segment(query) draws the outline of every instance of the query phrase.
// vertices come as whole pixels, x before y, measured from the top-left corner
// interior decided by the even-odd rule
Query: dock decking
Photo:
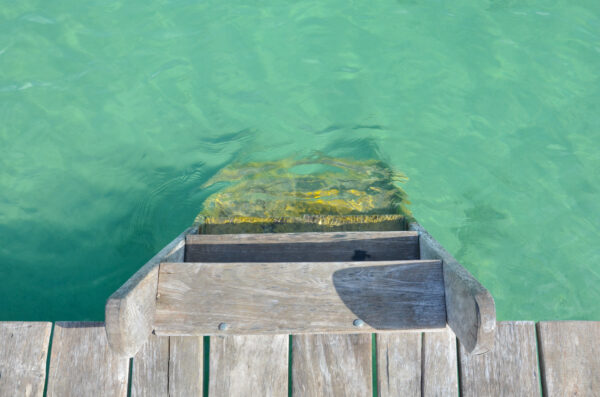
[[[600,396],[600,322],[560,322],[498,322],[494,350],[484,355],[467,355],[451,331],[416,333],[359,334],[355,335],[332,334],[288,336],[284,335],[189,337],[151,337],[133,359],[119,357],[108,348],[103,323],[0,322],[0,396],[108,396],[200,396],[207,391],[210,396],[373,396],[376,389],[379,396],[465,396]]]

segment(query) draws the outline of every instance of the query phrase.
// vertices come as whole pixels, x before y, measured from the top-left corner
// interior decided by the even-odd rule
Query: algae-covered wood
[[[250,396],[283,397],[288,395],[288,367],[289,339],[287,335],[245,335],[243,336],[218,336],[210,338],[210,363],[209,396],[215,396],[246,397]]]
[[[492,295],[418,223],[414,222],[409,225],[409,229],[419,233],[420,259],[439,259],[443,261],[443,269],[445,289],[445,296],[448,324],[461,342],[467,352],[475,354],[480,354],[491,350],[494,343],[494,336],[496,320],[495,304]]]
[[[196,231],[196,227],[191,227],[182,233],[160,251],[141,268],[124,284],[110,296],[106,304],[105,311],[106,332],[109,344],[113,351],[123,356],[133,357],[146,341],[151,332],[155,314],[156,290],[158,282],[158,267],[161,261],[183,261],[185,252],[185,236]]]
[[[52,324],[48,322],[0,322],[0,396],[24,396],[31,397],[43,395],[46,372],[46,360]]]
[[[469,354],[461,343],[460,354],[461,396],[469,397],[490,396],[540,396],[538,366],[536,346],[535,326],[533,322],[505,322],[498,324],[496,332],[494,350],[481,355]]]
[[[538,346],[540,357],[540,366],[543,376],[542,386],[546,396],[600,396],[600,322],[584,321],[556,321],[552,322],[541,322],[537,324]]]
[[[155,333],[162,335],[195,335],[225,333],[238,334],[346,332],[369,332],[376,330],[445,328],[444,291],[440,261],[382,261],[378,262],[271,263],[161,263],[155,326]],[[357,326],[354,320],[362,320],[365,325]],[[219,324],[227,324],[227,329],[219,329]]]
[[[416,232],[406,231],[389,231],[387,232],[339,232],[317,233],[274,233],[252,234],[204,235],[187,235],[186,262],[301,262],[402,260],[419,259],[418,236]]]
[[[372,340],[370,334],[339,335],[323,334],[319,335],[303,335],[293,336],[292,363],[292,380],[293,396],[303,397],[322,396],[331,396],[360,397],[372,395]]]
[[[47,396],[52,397],[77,396],[103,396],[126,397],[127,391],[129,368],[129,359],[115,354],[108,346],[104,329],[103,323],[87,323],[75,322],[63,323],[59,322],[55,324],[53,336],[48,381]]]
[[[311,215],[305,214],[301,216],[264,217],[234,216],[223,218],[217,218],[209,216],[202,216],[198,218],[200,234],[229,234],[252,233],[288,233],[311,232],[336,232],[365,231],[398,231],[407,230],[406,217],[400,214],[360,215]]]

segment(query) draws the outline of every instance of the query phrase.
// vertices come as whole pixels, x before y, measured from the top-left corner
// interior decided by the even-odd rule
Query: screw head
[[[225,331],[229,329],[229,325],[226,323],[220,323],[218,327],[219,330],[221,331]]]
[[[364,321],[360,319],[356,319],[353,321],[353,325],[356,327],[360,327],[364,326]]]

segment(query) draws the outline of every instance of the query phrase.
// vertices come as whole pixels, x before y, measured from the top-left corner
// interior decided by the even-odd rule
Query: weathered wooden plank
[[[197,227],[190,227],[166,246],[132,276],[128,281],[109,297],[105,307],[106,333],[110,347],[118,354],[132,358],[146,341],[151,332],[155,313],[156,291],[158,280],[158,268],[161,261],[183,261],[185,253],[185,236],[190,233],[196,233]]]
[[[147,342],[141,348],[133,359],[131,394],[132,397],[142,396],[146,397],[159,396],[167,396],[169,389],[169,337],[159,337],[155,335],[150,335]]]
[[[396,396],[421,396],[421,373],[422,333],[388,333],[388,334],[376,334],[378,387],[379,397]]]
[[[49,370],[47,395],[51,397],[78,396],[126,396],[129,370],[129,359],[116,355],[108,346],[104,330],[103,323],[59,322],[55,324],[52,344],[50,366]]]
[[[266,336],[219,336],[210,338],[210,363],[209,396],[245,396],[288,396],[288,360],[289,348],[287,335]]]
[[[372,346],[370,334],[339,335],[323,334],[319,335],[299,335],[293,337],[292,364],[292,383],[293,395],[297,397],[306,396],[344,396],[348,397],[357,396],[363,397],[372,395]]]
[[[391,396],[458,396],[456,339],[454,335],[448,328],[441,332],[409,333],[389,333],[376,335],[378,379],[378,389],[380,397]]]
[[[405,231],[389,231],[387,232],[341,232],[319,233],[275,233],[253,234],[205,235],[191,235],[187,237],[186,262],[310,262],[345,261],[368,260],[372,261],[387,260],[410,260],[419,258],[418,237],[417,232]]]
[[[493,350],[482,355],[469,354],[462,344],[460,348],[461,383],[461,396],[540,396],[535,331],[534,322],[501,322],[497,325],[495,346]]]
[[[46,370],[46,360],[52,324],[48,322],[0,322],[0,396],[43,396]]]
[[[542,385],[545,396],[598,396],[600,392],[600,322],[572,321],[557,321],[555,322],[541,322],[537,324],[538,345],[540,357],[540,366],[542,374]]]
[[[169,379],[169,397],[175,397],[202,396],[203,378],[203,337],[170,337]]]
[[[456,338],[453,332],[448,328],[442,332],[424,332],[422,344],[422,381],[421,388],[423,396],[442,396],[447,397],[458,396],[457,353],[457,349]]]
[[[332,332],[370,332],[375,329],[384,330],[445,328],[446,318],[441,265],[439,261],[384,261],[380,262],[274,263],[161,263],[155,323],[156,334],[164,335],[243,334],[278,334]],[[356,327],[354,322],[357,318],[365,322],[362,327]],[[218,330],[221,323],[228,324],[228,330]]]
[[[492,295],[418,223],[414,222],[409,225],[409,229],[419,233],[420,259],[439,259],[443,261],[443,268],[447,317],[447,321],[466,351],[475,354],[481,354],[491,349],[493,345],[496,321],[495,304]]]

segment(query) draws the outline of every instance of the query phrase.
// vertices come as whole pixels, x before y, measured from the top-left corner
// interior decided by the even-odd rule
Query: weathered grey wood
[[[229,396],[233,397],[262,396],[282,397],[288,395],[288,360],[289,348],[287,335],[263,336],[218,336],[210,338],[210,359],[209,396]]]
[[[458,396],[457,354],[457,349],[456,338],[453,332],[448,328],[443,332],[424,332],[422,344],[422,381],[421,388],[423,396],[434,396],[447,397]]]
[[[458,396],[456,337],[447,327],[443,332],[407,333],[376,334],[378,381],[379,397],[392,396]]]
[[[293,337],[292,366],[292,380],[293,395],[297,397],[306,396],[343,396],[347,397],[358,396],[363,397],[372,395],[372,343],[370,334],[338,335],[323,334],[319,335],[299,335]]]
[[[376,334],[378,387],[379,397],[396,396],[421,396],[421,371],[422,333],[388,333],[388,334]]]
[[[46,360],[52,324],[48,322],[0,322],[0,396],[42,396],[43,394],[46,371]]]
[[[461,344],[460,352],[461,378],[461,396],[540,396],[535,329],[534,322],[501,322],[497,325],[495,346],[492,351],[481,355],[469,354]]]
[[[155,322],[155,332],[160,335],[243,334],[275,334],[333,332],[370,332],[375,329],[384,330],[444,328],[446,318],[441,265],[439,261],[384,261],[380,262],[272,263],[161,263]],[[358,328],[352,323],[357,319],[364,320],[364,326]],[[218,329],[220,323],[229,324],[225,332]]]
[[[185,253],[185,236],[196,231],[196,227],[190,227],[166,246],[132,276],[128,281],[109,297],[105,309],[106,333],[110,347],[118,354],[132,358],[146,341],[151,332],[154,319],[156,296],[156,291],[158,279],[158,267],[161,261],[183,261]]]
[[[409,229],[419,233],[420,259],[439,259],[443,261],[443,270],[445,289],[447,321],[467,352],[475,354],[480,354],[491,350],[493,346],[496,321],[495,304],[492,295],[418,223],[414,222],[409,225]]]
[[[542,374],[542,385],[545,396],[600,396],[600,322],[570,321],[558,321],[556,322],[541,322],[537,324],[538,346],[540,357],[540,366]]]
[[[170,337],[169,379],[169,397],[185,397],[202,396],[203,374],[203,337]]]
[[[151,335],[133,359],[131,394],[132,397],[142,396],[146,397],[161,396],[167,396],[169,389],[169,337],[158,337],[155,335]]]
[[[50,366],[49,370],[47,396],[51,397],[80,396],[126,396],[129,370],[129,359],[116,355],[108,346],[104,330],[103,323],[85,323],[77,322],[63,323],[59,322],[55,324],[52,342]]]
[[[187,237],[186,262],[314,262],[368,260],[372,261],[385,260],[410,260],[419,258],[418,239],[417,233],[409,231],[390,231],[386,232],[340,232],[318,233],[273,233],[251,234],[207,235],[191,235]]]

